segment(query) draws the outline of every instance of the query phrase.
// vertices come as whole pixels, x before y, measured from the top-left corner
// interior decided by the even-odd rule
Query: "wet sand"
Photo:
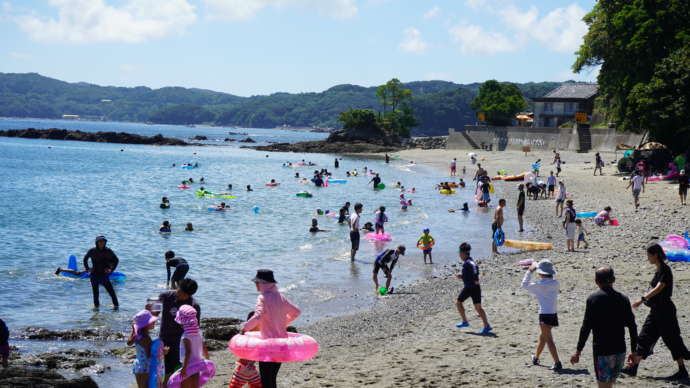
[[[454,277],[459,266],[448,266],[437,271],[440,275],[398,288],[394,294],[381,298],[369,311],[323,320],[299,330],[317,339],[321,346],[320,354],[309,362],[284,364],[279,375],[279,386],[316,387],[494,387],[498,386],[521,387],[596,387],[592,364],[591,335],[578,365],[570,365],[570,355],[574,352],[587,296],[598,289],[593,281],[594,269],[605,264],[613,266],[617,280],[615,288],[635,300],[646,290],[655,268],[647,263],[644,247],[651,238],[680,233],[690,225],[690,209],[679,205],[677,185],[660,182],[649,184],[641,197],[641,208],[635,212],[627,182],[615,175],[614,154],[602,154],[607,164],[603,176],[592,177],[594,154],[560,153],[564,161],[562,177],[578,211],[597,211],[608,205],[622,226],[597,227],[586,220],[590,248],[566,253],[566,241],[560,218],[555,216],[554,199],[527,200],[525,215],[527,231],[505,230],[508,239],[553,242],[554,250],[538,252],[521,252],[504,248],[501,255],[490,258],[475,258],[480,265],[484,308],[494,329],[491,336],[477,335],[483,325],[467,300],[465,304],[472,327],[459,329],[454,326],[460,319],[454,304],[462,282]],[[547,349],[541,356],[543,366],[532,366],[530,358],[536,348],[538,329],[536,299],[520,288],[524,271],[516,262],[526,259],[540,260],[547,257],[554,263],[561,290],[558,302],[559,327],[552,332],[565,370],[557,374],[547,369],[553,362]],[[652,357],[642,363],[637,378],[619,378],[620,386],[668,387],[671,383],[656,379],[676,372],[676,366],[668,350],[660,340]],[[542,158],[542,176],[551,170],[552,152],[529,154],[509,152],[478,152],[481,163],[491,176],[504,167],[514,174],[526,171],[537,158]],[[677,307],[683,338],[690,344],[690,263],[670,263],[675,279],[673,299]],[[402,160],[427,164],[447,172],[450,159],[457,157],[460,177],[463,164],[467,167],[466,179],[471,180],[477,168],[469,163],[465,151],[427,150],[409,150],[400,153]],[[212,358],[217,364],[218,374],[207,386],[212,388],[226,386],[232,373],[234,357],[226,350],[213,353]],[[517,182],[497,182],[497,196],[507,199],[506,217],[516,218]],[[635,313],[640,328],[649,310],[643,305]],[[489,238],[484,241],[470,241],[471,245],[491,244]]]

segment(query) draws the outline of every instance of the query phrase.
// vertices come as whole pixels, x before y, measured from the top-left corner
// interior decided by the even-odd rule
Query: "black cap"
[[[274,275],[272,270],[264,269],[258,269],[257,272],[256,276],[252,280],[253,282],[258,283],[277,283],[275,279],[274,280]]]

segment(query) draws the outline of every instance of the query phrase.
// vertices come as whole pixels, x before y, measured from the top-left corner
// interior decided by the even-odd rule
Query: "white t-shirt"
[[[450,162],[450,166],[453,168],[457,167],[456,166],[456,161],[454,160]]]
[[[641,190],[641,189],[643,182],[644,179],[642,175],[636,175],[631,179],[632,182],[632,186],[633,190]]]
[[[353,231],[359,231],[359,225],[360,215],[355,211],[354,213],[350,215],[350,230]]]

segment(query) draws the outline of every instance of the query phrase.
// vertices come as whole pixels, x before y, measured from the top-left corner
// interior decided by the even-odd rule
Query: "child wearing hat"
[[[134,345],[136,353],[136,357],[132,369],[135,376],[138,388],[148,388],[149,373],[151,360],[151,350],[152,340],[149,334],[149,330],[153,328],[158,318],[152,315],[150,311],[146,310],[142,310],[133,317],[132,330],[127,342],[128,347]]]
[[[182,363],[182,368],[171,375],[167,385],[168,388],[198,388],[202,386],[212,378],[215,374],[215,365],[212,361],[208,360],[208,351],[204,345],[202,336],[200,332],[196,309],[189,305],[181,305],[178,310],[175,318],[175,322],[182,326],[184,333],[181,338],[180,345],[180,363]]]
[[[423,251],[423,255],[424,263],[427,264],[427,255],[429,258],[429,264],[433,264],[431,252],[432,252],[432,248],[435,243],[434,238],[429,234],[431,229],[425,228],[423,231],[423,235],[419,238],[417,242],[417,246]]]
[[[539,365],[539,358],[545,346],[547,345],[555,364],[549,369],[555,371],[559,371],[563,368],[559,359],[556,346],[551,332],[554,327],[558,327],[557,306],[557,298],[559,291],[559,284],[557,280],[553,278],[556,273],[551,262],[545,259],[531,265],[526,272],[522,281],[522,287],[537,297],[539,305],[539,318],[540,334],[535,355],[532,358],[533,365]],[[532,274],[536,271],[539,277],[538,281],[532,281]]]

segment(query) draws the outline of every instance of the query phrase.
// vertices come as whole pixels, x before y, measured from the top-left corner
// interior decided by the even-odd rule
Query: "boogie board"
[[[119,272],[113,272],[109,275],[109,279],[114,282],[120,282],[126,280],[126,274]],[[75,279],[90,279],[90,273],[85,273],[80,275],[76,275],[69,273],[64,272],[60,272],[59,275]],[[76,271],[78,270],[77,265],[77,259],[75,255],[70,255],[68,260],[68,264],[67,269],[71,270]]]

